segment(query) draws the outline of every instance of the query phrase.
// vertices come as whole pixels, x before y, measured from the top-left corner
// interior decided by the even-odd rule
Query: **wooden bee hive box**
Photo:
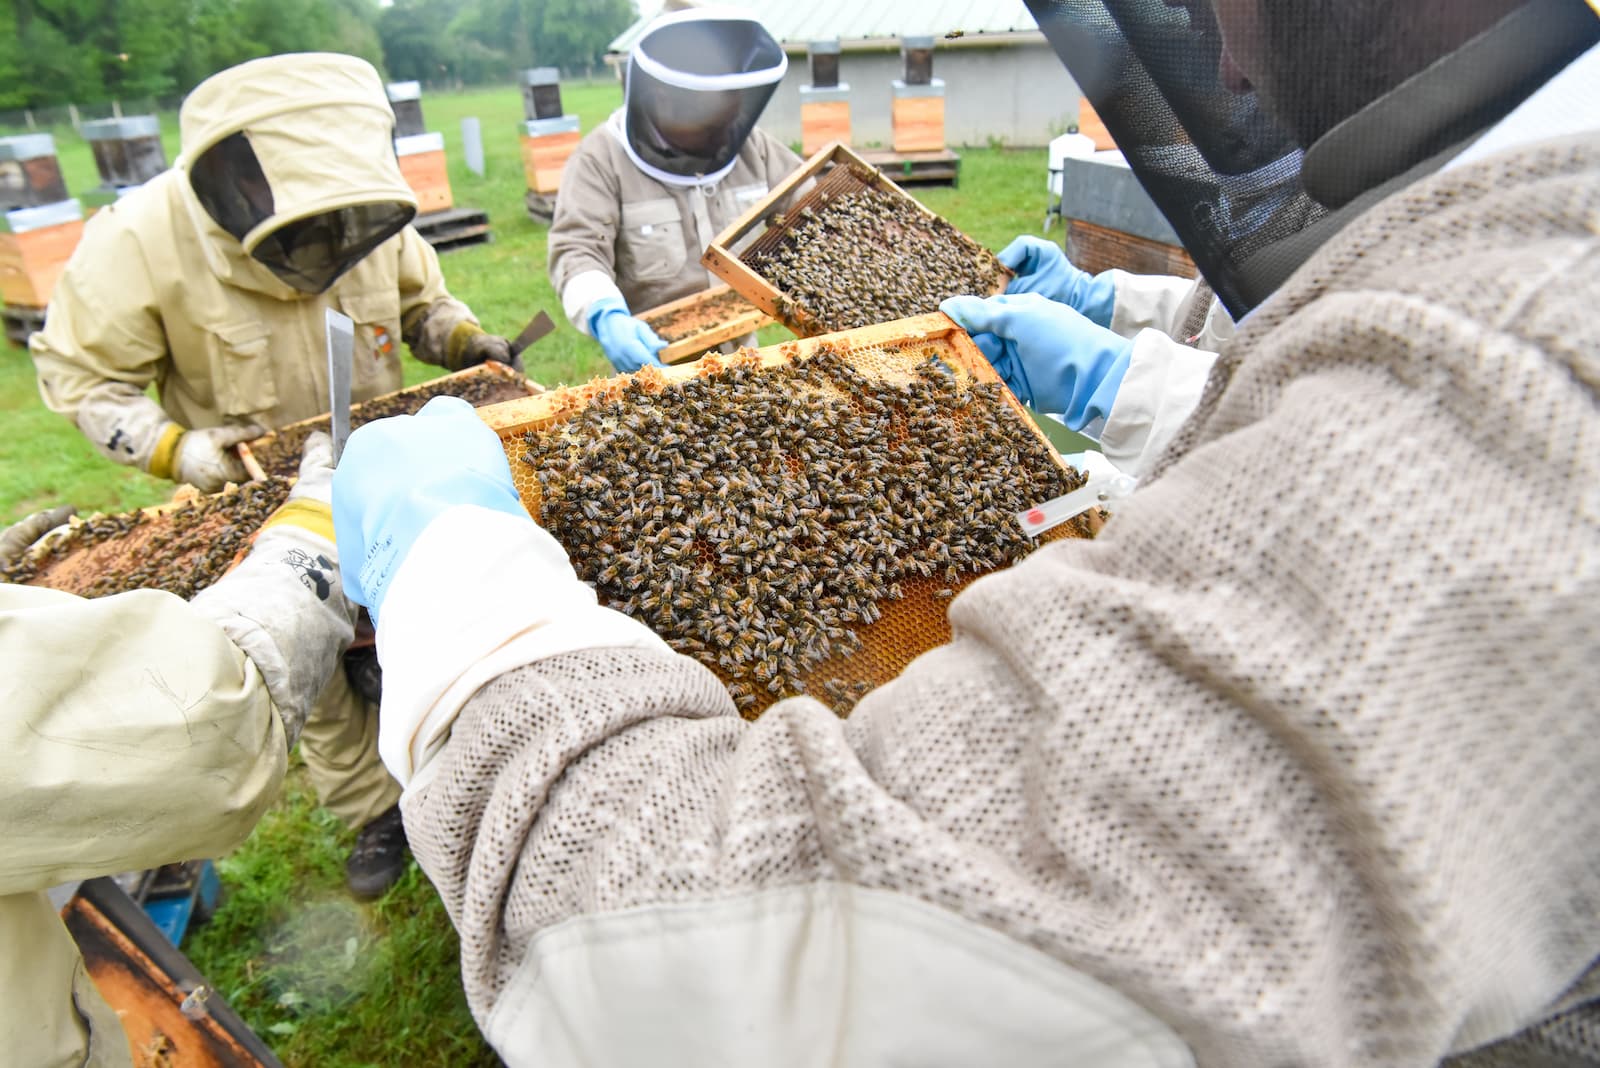
[[[0,299],[8,306],[44,309],[48,304],[56,284],[81,239],[85,224],[79,203],[73,199],[42,207],[7,213],[0,235]]]
[[[230,568],[268,517],[286,501],[291,484],[288,479],[270,479],[187,500],[120,514],[73,518],[66,530],[49,536],[21,560],[0,568],[0,580],[67,591],[85,597],[101,597],[137,589],[161,589],[187,599],[212,584]]]
[[[422,133],[412,136],[398,137],[394,142],[399,166],[402,176],[417,198],[419,215],[424,215],[449,210],[453,205],[453,196],[449,181],[443,135],[438,133]]]
[[[479,407],[540,393],[543,388],[503,364],[491,362],[351,405],[351,430],[373,420],[403,414],[413,414],[436,396],[457,396]],[[297,474],[305,440],[314,431],[328,432],[331,428],[331,417],[323,415],[287,425],[239,447],[239,454],[252,478],[291,477]]]
[[[921,204],[844,145],[832,144],[817,154],[712,242],[703,257],[704,264],[751,302],[804,338],[936,311],[943,298],[963,294],[990,295],[1003,292],[1010,275],[993,254]],[[812,178],[816,184],[782,214],[773,209]]]
[[[770,323],[771,317],[751,304],[730,287],[719,286],[663,304],[640,314],[639,318],[670,344],[658,354],[662,362],[670,364],[686,361],[726,342],[736,340]]]
[[[502,440],[524,506],[566,547],[579,574],[610,605],[649,624],[673,646],[719,673],[747,717],[785,696],[807,692],[844,715],[868,688],[891,680],[919,654],[950,639],[946,610],[952,596],[982,574],[1015,563],[1035,547],[1015,523],[1016,512],[1081,486],[965,334],[941,313],[867,328],[602,380],[478,410]],[[1053,530],[1052,537],[1088,536],[1088,524],[1078,521]]]

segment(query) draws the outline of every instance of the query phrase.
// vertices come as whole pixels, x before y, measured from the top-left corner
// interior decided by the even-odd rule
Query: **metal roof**
[[[787,46],[802,47],[811,40],[839,39],[846,49],[854,41],[895,39],[903,36],[930,35],[939,37],[959,31],[965,39],[987,34],[1039,33],[1036,24],[1022,0],[893,0],[869,4],[855,0],[719,0],[718,5],[745,9],[761,21],[771,34]],[[610,52],[627,52],[661,4],[641,0],[642,17],[609,44]]]

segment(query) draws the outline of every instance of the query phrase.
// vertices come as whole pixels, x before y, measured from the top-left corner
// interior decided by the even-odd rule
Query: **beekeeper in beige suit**
[[[1242,246],[1204,208],[1221,182],[1198,172],[1156,197],[1240,325],[1185,421],[1095,540],[1056,540],[951,602],[952,635],[840,718],[817,700],[794,696],[746,723],[718,677],[634,620],[600,606],[552,539],[519,510],[499,441],[462,406],[358,430],[335,477],[335,524],[351,597],[379,607],[378,646],[390,676],[381,747],[400,779],[414,849],[460,931],[465,990],[478,1023],[507,1063],[1223,1066],[1234,1068],[1596,1063],[1600,1039],[1600,341],[1600,12],[1583,0],[1217,0],[1103,0],[1029,5],[1107,122],[1164,146],[1178,123],[1214,168],[1258,168],[1252,137],[1285,160],[1284,202]],[[995,351],[1042,381],[1112,331],[1037,294],[958,305]],[[1122,354],[1124,390],[1183,353],[1163,344]],[[1106,78],[1141,80],[1135,109],[1110,118]],[[488,543],[504,554],[463,569],[462,547]]]
[[[182,153],[174,167],[92,218],[53,295],[45,329],[30,344],[44,403],[71,420],[106,457],[210,492],[246,476],[232,447],[271,428],[328,411],[324,308],[338,308],[357,324],[351,397],[362,400],[401,387],[400,339],[420,360],[453,369],[510,356],[506,340],[483,332],[466,306],[448,295],[434,251],[408,226],[417,204],[399,171],[391,143],[393,116],[377,72],[360,58],[306,53],[255,60],[215,75],[195,89],[181,107]],[[344,673],[336,673],[302,736],[302,753],[324,804],[350,826],[362,829],[349,871],[352,889],[366,896],[381,892],[403,870],[404,840],[395,803],[399,792],[376,756],[376,707],[353,693]],[[145,395],[153,383],[160,401]]]
[[[654,363],[665,341],[633,314],[722,283],[701,265],[700,256],[716,235],[762,199],[802,162],[792,151],[755,125],[788,65],[784,51],[758,22],[734,8],[692,8],[663,14],[648,27],[629,53],[624,106],[584,138],[566,165],[548,241],[549,275],[569,320],[596,339],[615,368],[626,373]]]
[[[65,882],[221,853],[241,841],[278,795],[296,733],[352,635],[356,610],[341,591],[328,502],[333,459],[327,435],[311,436],[290,501],[269,518],[242,564],[188,602],[154,589],[89,600],[47,589],[0,584],[0,653],[8,667],[7,699],[0,711],[0,995],[0,1061],[21,1068],[103,1068],[132,1065],[128,1037],[86,973],[80,954],[44,891]],[[48,523],[0,535],[0,560],[24,548]]]

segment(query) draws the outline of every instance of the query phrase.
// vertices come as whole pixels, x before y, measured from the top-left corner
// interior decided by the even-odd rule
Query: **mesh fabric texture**
[[[1600,952],[1600,741],[1594,696],[1600,692],[1600,413],[1600,239],[1600,136],[1530,147],[1435,177],[1381,204],[1336,237],[1243,327],[1164,461],[1093,542],[1061,541],[970,587],[950,607],[954,638],[866,697],[843,722],[809,699],[786,700],[747,725],[710,673],[684,657],[600,650],[555,658],[503,675],[465,705],[450,742],[405,803],[412,846],[461,932],[464,981],[474,1013],[484,1021],[535,933],[573,916],[829,879],[909,894],[1034,947],[1120,990],[1175,1028],[1205,1065],[1426,1065],[1546,1020]]]

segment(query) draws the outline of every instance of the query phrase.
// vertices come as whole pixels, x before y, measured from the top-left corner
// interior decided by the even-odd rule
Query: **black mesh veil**
[[[645,172],[673,185],[720,177],[731,166],[783,76],[787,63],[783,49],[758,22],[734,13],[692,10],[659,18],[632,49],[625,86],[626,146],[631,157]]]
[[[1439,5],[1321,0],[1263,0],[1230,13],[1228,54],[1211,0],[1026,0],[1029,9],[1122,150],[1127,162],[1230,313],[1238,319],[1267,296],[1324,241],[1373,202],[1443,165],[1600,38],[1600,22],[1587,0],[1506,0],[1441,14]]]
[[[1237,282],[1235,267],[1257,251],[1305,227],[1323,211],[1302,190],[1298,174],[1304,154],[1291,137],[1271,120],[1253,92],[1236,92],[1223,85],[1220,76],[1221,38],[1208,0],[1027,0],[1029,9],[1118,144],[1141,183],[1180,236],[1189,254],[1232,314],[1240,317],[1255,303]]]

